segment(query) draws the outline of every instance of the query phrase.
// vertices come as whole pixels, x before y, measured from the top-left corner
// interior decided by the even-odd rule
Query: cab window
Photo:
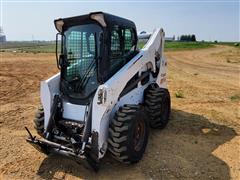
[[[111,77],[113,75],[120,69],[130,60],[131,60],[133,54],[136,49],[135,45],[135,41],[134,30],[131,28],[127,28],[116,26],[115,25],[112,29],[111,34],[110,56],[108,57],[110,58],[109,65],[110,70],[109,72]]]

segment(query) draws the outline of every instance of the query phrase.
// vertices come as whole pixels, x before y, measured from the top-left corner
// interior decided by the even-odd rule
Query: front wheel
[[[40,105],[35,115],[34,122],[33,120],[34,124],[34,127],[39,135],[43,137],[44,129],[44,111],[42,105]]]
[[[137,105],[125,105],[119,108],[115,115],[114,119],[110,123],[109,132],[108,145],[108,149],[116,160],[126,163],[137,163],[142,157],[145,151],[146,145],[147,145],[149,132],[148,125],[145,114],[144,109]]]

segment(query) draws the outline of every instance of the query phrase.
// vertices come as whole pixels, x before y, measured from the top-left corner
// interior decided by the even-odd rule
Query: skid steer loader
[[[167,89],[166,74],[167,62],[163,54],[164,46],[164,31],[161,29],[156,29],[152,34],[138,37],[135,24],[129,20],[102,12],[94,12],[89,14],[80,16],[58,19],[54,21],[56,28],[58,32],[56,36],[56,52],[57,66],[61,71],[47,80],[41,82],[41,105],[38,110],[34,120],[35,128],[41,137],[39,139],[31,134],[27,127],[26,128],[29,134],[27,141],[38,150],[46,154],[52,153],[56,153],[71,157],[78,161],[82,159],[87,160],[96,171],[98,169],[101,158],[109,151],[115,159],[124,163],[137,163],[142,157],[147,144],[149,131],[149,125],[153,128],[164,128],[167,124],[169,120],[170,108],[170,96]],[[138,49],[137,45],[138,39],[145,38],[149,38],[147,42],[142,49]]]

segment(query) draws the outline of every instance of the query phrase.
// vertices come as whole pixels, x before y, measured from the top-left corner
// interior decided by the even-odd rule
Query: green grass
[[[14,41],[10,42],[2,43],[0,47],[0,52],[17,52],[34,53],[51,53],[55,52],[55,42],[49,41],[30,42],[21,42]]]
[[[239,101],[240,99],[240,95],[237,94],[232,96],[229,98],[233,101]]]
[[[165,45],[165,50],[186,50],[195,49],[208,48],[213,47],[213,45],[209,43],[203,42],[166,42]]]
[[[175,94],[176,98],[184,98],[184,94],[182,90],[178,90]]]
[[[178,41],[180,42],[175,41],[177,42],[172,42],[166,41],[165,44],[165,49],[166,51],[183,50],[198,49],[202,48],[206,48],[213,47],[213,44],[206,42],[182,42]],[[138,44],[138,48],[142,48],[144,45],[143,41]]]
[[[234,46],[232,47],[240,48],[240,43],[238,42],[217,42],[219,43],[215,43],[213,44],[223,45]]]
[[[16,52],[35,53],[54,53],[55,51],[55,42],[53,41],[38,41],[34,42],[28,41],[10,41],[12,42],[1,43],[0,46],[0,52]],[[240,46],[235,46],[235,42],[216,42],[218,43],[210,42],[172,42],[166,41],[165,44],[165,50],[168,51],[186,50],[197,49],[207,48],[214,47],[214,45],[227,45],[239,48]],[[143,41],[138,43],[138,48],[140,48],[141,49],[144,45]]]

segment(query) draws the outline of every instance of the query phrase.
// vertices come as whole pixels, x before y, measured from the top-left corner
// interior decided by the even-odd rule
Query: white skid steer
[[[98,169],[100,161],[108,150],[115,159],[124,163],[136,163],[142,158],[147,144],[149,131],[149,126],[153,128],[164,128],[167,124],[169,120],[170,110],[170,96],[167,88],[166,73],[167,61],[163,54],[164,48],[164,31],[161,29],[157,29],[151,34],[147,36],[137,36],[136,26],[132,21],[102,12],[94,12],[89,14],[80,16],[58,19],[54,21],[56,28],[58,32],[56,36],[56,52],[57,66],[61,72],[46,80],[41,82],[41,105],[37,111],[34,123],[36,129],[41,138],[34,137],[26,127],[29,134],[27,141],[37,149],[45,154],[56,153],[71,157],[78,161],[84,159],[91,164],[94,169]],[[142,49],[138,49],[137,45],[138,39],[148,37],[149,39]]]

